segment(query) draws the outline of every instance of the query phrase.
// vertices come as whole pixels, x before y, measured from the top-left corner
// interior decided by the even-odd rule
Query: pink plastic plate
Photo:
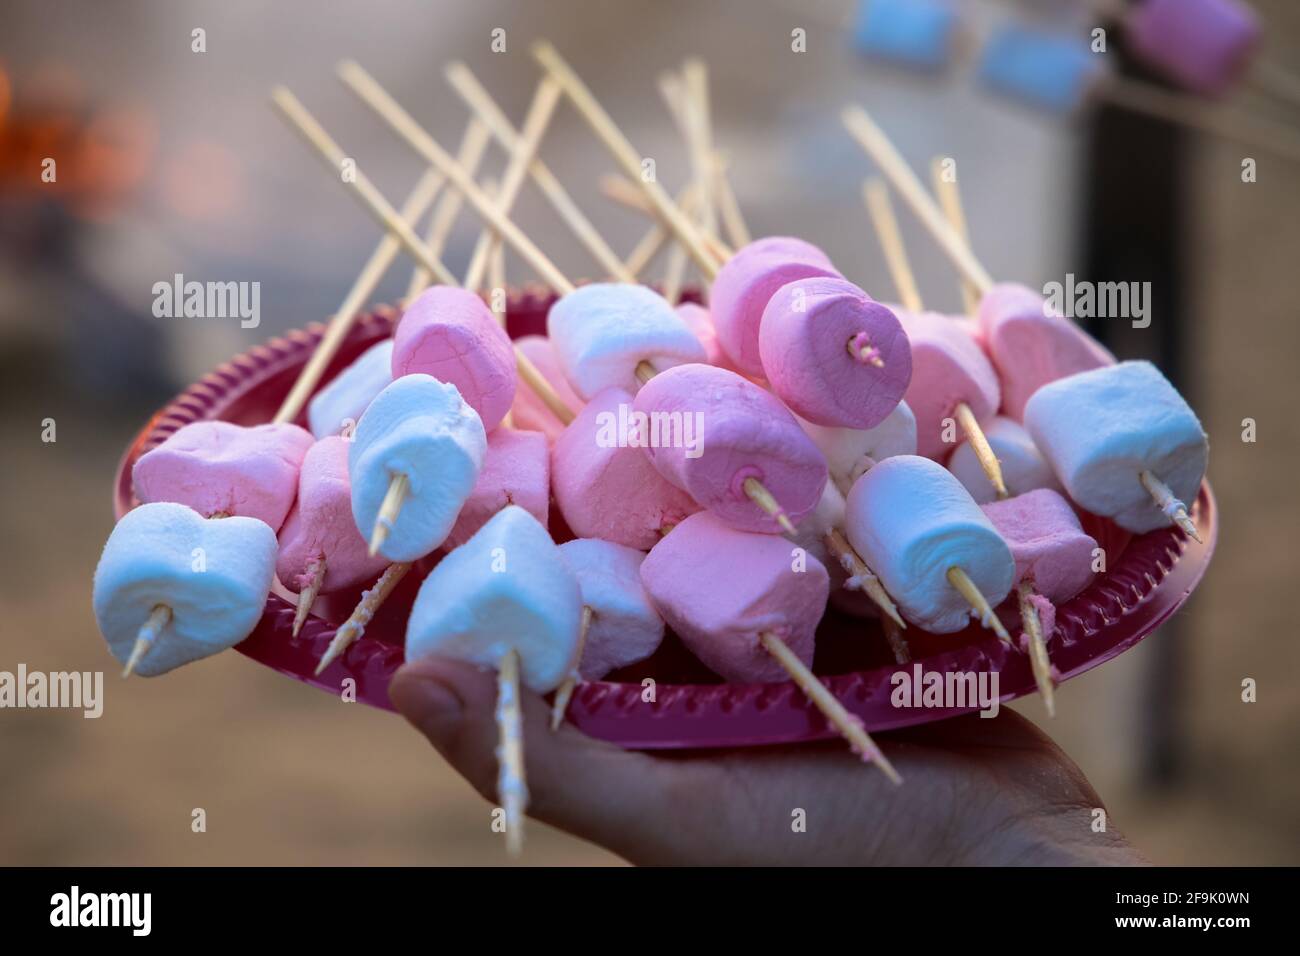
[[[723,684],[692,657],[671,633],[655,656],[598,682],[578,686],[568,716],[585,733],[639,749],[730,747],[825,739],[836,734],[792,682],[753,685]],[[1216,508],[1209,484],[1203,484],[1192,512],[1203,544],[1172,528],[1133,537],[1104,520],[1085,515],[1085,526],[1106,551],[1110,567],[1090,587],[1057,610],[1058,629],[1048,647],[1062,682],[1113,658],[1151,633],[1184,603],[1205,572],[1216,542]],[[428,563],[406,578],[375,617],[363,637],[317,679],[312,673],[336,630],[357,602],[359,590],[323,596],[297,639],[291,636],[293,606],[282,593],[272,593],[258,627],[236,650],[269,668],[337,695],[346,677],[355,680],[356,700],[389,710],[388,680],[402,663],[405,622]],[[136,459],[185,424],[205,418],[253,424],[269,421],[319,340],[324,326],[315,325],[269,342],[231,360],[182,393],[147,424],[127,450],[115,478],[115,511],[119,518],[134,506],[129,474]],[[898,670],[877,623],[843,615],[831,609],[819,629],[815,669],[838,699],[873,731],[933,721],[977,708],[897,708],[891,704],[891,676]],[[1003,702],[1036,691],[1027,656],[1004,648],[991,633],[973,625],[959,634],[935,636],[910,628],[906,634],[915,665],[929,671],[997,672]],[[381,308],[359,319],[326,375],[327,381],[368,346],[391,333],[397,312]],[[549,295],[526,291],[511,299],[507,316],[512,336],[543,332]],[[554,509],[550,526],[558,541],[572,537]],[[1019,619],[1010,605],[999,610],[1015,634]]]

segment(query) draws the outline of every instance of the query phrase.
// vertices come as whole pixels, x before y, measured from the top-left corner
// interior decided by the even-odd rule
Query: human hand
[[[549,730],[549,705],[527,689],[522,696],[530,816],[605,847],[636,864],[681,865],[930,865],[1139,864],[1145,862],[1119,833],[1092,831],[1093,810],[1103,804],[1080,770],[1044,733],[1009,709],[990,719],[970,715],[876,737],[905,781],[899,788],[853,755],[842,741],[728,751],[639,753],[591,738],[567,723],[554,733]],[[496,803],[496,683],[494,673],[451,660],[428,660],[405,665],[394,678],[389,692],[396,707],[487,800]],[[806,830],[797,833],[792,825],[796,808],[805,812]]]

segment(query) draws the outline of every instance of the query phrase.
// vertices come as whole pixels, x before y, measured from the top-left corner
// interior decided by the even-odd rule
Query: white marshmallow
[[[1042,488],[1059,492],[1063,490],[1052,469],[1025,428],[1012,419],[998,415],[983,427],[988,442],[1000,464],[1005,483],[1011,497]],[[966,488],[977,503],[984,504],[997,500],[997,495],[968,440],[963,442],[954,451],[948,462],[948,468]]]
[[[622,283],[594,283],[579,288],[558,300],[551,308],[547,320],[548,333],[565,376],[584,400],[589,400],[605,388],[616,386],[634,393],[641,384],[634,371],[641,361],[648,362],[657,372],[679,364],[707,362],[705,349],[688,325],[664,298],[647,287]]]
[[[273,581],[277,546],[275,532],[261,520],[245,517],[205,518],[184,505],[160,502],[141,505],[124,516],[113,529],[95,571],[92,602],[97,624],[115,658],[124,664],[130,657],[140,630],[159,603],[170,607],[172,615],[134,671],[143,676],[154,676],[229,648],[248,636],[260,620]]]
[[[404,473],[410,482],[401,509],[379,553],[393,561],[413,561],[431,552],[445,541],[475,484],[486,454],[486,435],[478,415],[462,399],[457,389],[425,374],[402,375],[376,396],[358,423],[348,455],[353,517],[363,537],[369,538],[393,477]]]
[[[641,582],[640,568],[646,554],[633,548],[598,539],[573,539],[559,546],[561,556],[578,581],[584,605],[592,610],[592,615],[578,667],[581,678],[591,681],[599,680],[612,671],[647,658],[657,650],[664,637],[665,623],[652,605]]]
[[[347,426],[355,426],[375,396],[392,382],[391,366],[394,343],[391,337],[370,347],[326,385],[312,398],[307,410],[309,427],[316,439],[342,434]]]
[[[447,554],[425,578],[410,613],[406,636],[406,660],[443,656],[496,668],[509,649],[519,652],[522,683],[541,694],[556,688],[576,666],[582,601],[579,584],[541,523],[525,510],[513,505],[502,509],[463,545]]]
[[[951,567],[962,568],[994,608],[1007,596],[1014,582],[1015,566],[1011,551],[982,510],[952,474],[932,460],[916,456],[896,456],[874,466],[859,479],[847,498],[846,531],[849,541],[877,575],[907,620],[935,634],[959,632],[969,623],[970,606],[946,578]]]
[[[1146,361],[1129,361],[1072,375],[1044,385],[1031,396],[1025,410],[1025,426],[1073,500],[1087,511],[1110,518],[1129,531],[1141,533],[1170,525],[1172,520],[1157,507],[1138,476],[1147,469],[1189,507],[1196,497],[1208,463],[1208,439],[1194,412],[1158,369]]]
[[[826,458],[830,474],[837,484],[850,487],[870,464],[897,455],[914,455],[917,451],[917,429],[915,416],[906,402],[901,401],[885,419],[873,428],[860,429],[820,426],[795,415],[798,422]]]

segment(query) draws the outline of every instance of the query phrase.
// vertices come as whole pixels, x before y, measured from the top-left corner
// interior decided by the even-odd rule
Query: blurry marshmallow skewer
[[[431,164],[443,170],[454,187],[461,190],[486,223],[499,232],[551,288],[562,297],[573,293],[576,287],[526,234],[484,194],[477,184],[461,170],[453,158],[357,63],[349,61],[340,65],[339,73],[344,82],[381,116],[391,127]],[[762,482],[752,477],[743,481],[745,496],[789,533],[794,530],[784,509]],[[717,264],[700,245],[697,260],[708,276],[716,274]],[[649,363],[641,362],[636,374],[643,384],[657,373]],[[682,227],[692,237],[696,236],[689,223]],[[683,216],[674,204],[671,209],[676,216]],[[548,77],[559,88],[563,84]],[[672,204],[665,194],[664,203]]]
[[[966,244],[945,218],[943,213],[889,139],[861,107],[848,106],[841,115],[848,131],[880,168],[960,272],[984,297],[993,286],[993,280]],[[1152,498],[1153,503],[1187,534],[1199,543],[1200,537],[1184,503],[1176,498],[1165,483],[1156,475],[1144,470],[1135,476]]]

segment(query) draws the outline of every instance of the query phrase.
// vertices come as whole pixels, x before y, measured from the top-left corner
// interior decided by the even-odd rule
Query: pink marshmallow
[[[562,371],[550,339],[540,335],[527,335],[514,340],[514,345],[538,370],[570,409],[578,411],[584,404],[574,391]],[[514,428],[521,430],[542,432],[552,444],[564,430],[564,425],[529,386],[521,385],[517,388],[511,411]]]
[[[737,251],[719,271],[712,285],[710,303],[713,325],[722,348],[740,373],[753,377],[762,377],[764,373],[759,346],[759,329],[764,310],[772,296],[780,288],[793,280],[817,276],[839,277],[839,273],[821,250],[801,240],[788,237],[769,237],[757,240]]]
[[[491,431],[510,409],[517,390],[516,362],[510,340],[504,330],[479,296],[469,291],[447,286],[431,286],[408,306],[394,333],[393,378],[421,372],[456,387],[465,401],[477,412],[486,431]]]
[[[684,320],[704,347],[708,364],[736,371],[734,365],[721,346],[709,311],[704,307],[696,303],[682,303],[676,307],[677,314]]]
[[[867,429],[880,424],[900,402],[913,375],[910,343],[894,313],[843,278],[817,276],[792,282],[776,290],[763,312],[758,341],[765,375],[777,395],[797,414],[821,426]],[[879,367],[861,355],[863,351],[884,364]]]
[[[982,505],[984,512],[1010,548],[1016,568],[1015,581],[1029,580],[1036,592],[1054,604],[1061,604],[1082,591],[1093,580],[1092,564],[1097,541],[1083,531],[1078,517],[1070,503],[1057,492],[1047,489],[1038,489],[1015,497]]]
[[[198,421],[183,427],[154,449],[137,459],[132,474],[134,493],[142,503],[163,501],[187,505],[205,518],[220,513],[257,518],[276,530],[282,526],[297,494],[300,465],[315,439],[307,430],[293,424],[267,424],[249,427],[223,421]]]
[[[473,489],[442,547],[448,551],[464,543],[501,509],[511,504],[524,508],[546,529],[549,515],[549,448],[545,436],[537,432],[498,428],[488,434],[486,456]]]
[[[736,531],[706,512],[688,517],[656,545],[641,565],[641,579],[653,604],[687,647],[710,669],[731,682],[770,682],[788,679],[787,673],[761,645],[759,635],[769,631],[778,635],[805,664],[812,666],[816,629],[824,612],[829,592],[829,578],[824,566],[809,554],[802,571],[793,570],[795,545],[781,537]]]
[[[763,484],[795,524],[816,507],[829,473],[827,463],[817,447],[776,397],[735,373],[702,364],[676,366],[652,378],[637,394],[633,408],[645,417],[651,432],[646,452],[661,475],[729,525],[740,530],[779,533],[780,525],[745,495],[744,481],[753,477]]]
[[[320,439],[311,446],[303,460],[299,477],[297,501],[280,531],[276,575],[285,586],[297,592],[308,585],[317,562],[324,560],[326,570],[320,591],[329,592],[344,589],[376,578],[390,562],[383,555],[369,556],[367,543],[356,526],[351,507],[351,488],[348,472],[348,441],[338,435]]]
[[[998,284],[986,294],[979,305],[978,319],[988,352],[1000,378],[1003,414],[1017,421],[1022,421],[1025,404],[1039,387],[1066,376],[1116,363],[1113,356],[1075,324],[1060,315],[1050,313],[1043,297],[1029,288],[1014,284]]]
[[[944,440],[945,419],[955,418],[955,407],[963,401],[969,405],[977,421],[982,424],[997,414],[1001,396],[996,372],[971,332],[970,323],[935,313],[903,313],[898,316],[911,344],[912,378],[904,398],[917,418],[917,454],[941,462],[956,445]],[[964,437],[959,426],[952,435],[958,442]]]
[[[700,508],[690,496],[661,477],[642,448],[637,444],[620,443],[620,421],[625,420],[633,405],[633,395],[619,388],[606,389],[596,395],[555,442],[550,455],[554,499],[571,530],[580,537],[598,538],[641,550],[648,550],[659,541],[663,532]]]

